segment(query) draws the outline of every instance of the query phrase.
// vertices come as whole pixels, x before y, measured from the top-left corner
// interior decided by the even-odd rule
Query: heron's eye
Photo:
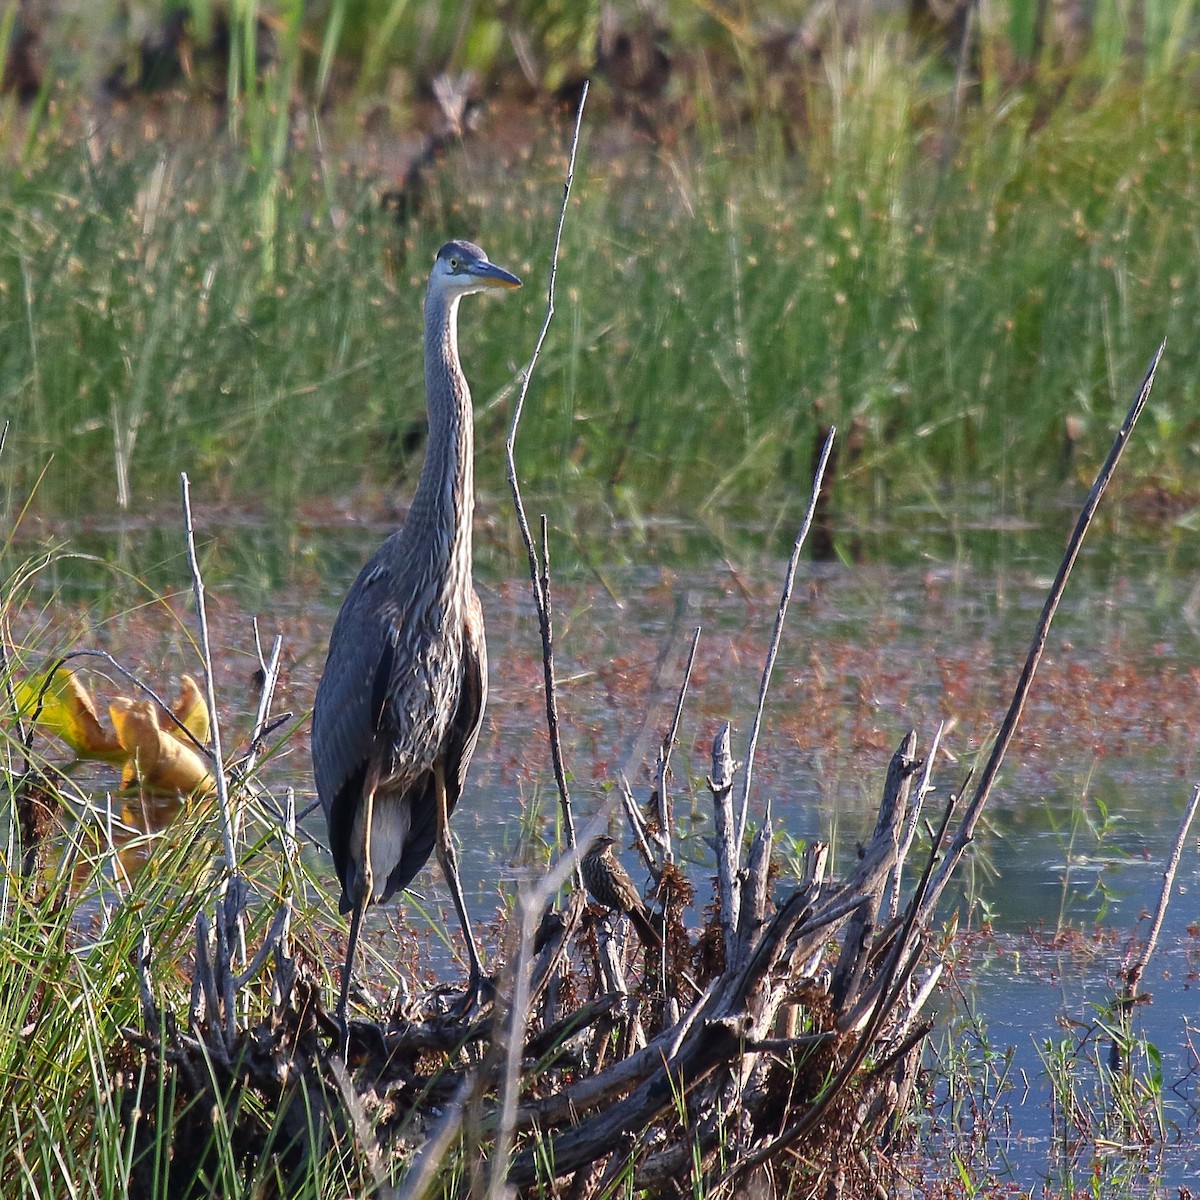
[[[449,265],[452,270],[457,270],[459,265],[458,259],[452,256],[449,260]]]

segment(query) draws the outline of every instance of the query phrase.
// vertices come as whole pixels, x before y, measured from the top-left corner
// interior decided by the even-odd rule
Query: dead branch
[[[1200,802],[1200,785],[1195,785],[1188,805],[1182,818],[1163,875],[1163,883],[1149,933],[1142,950],[1125,973],[1125,979],[1128,993],[1131,997],[1136,995],[1141,978],[1156,946],[1169,902],[1183,848]]]
[[[1166,347],[1165,338],[1154,355],[1140,387],[1080,513],[1039,619],[1026,660],[999,732],[972,799],[962,818],[960,825],[929,890],[926,901],[927,911],[932,911],[973,837],[976,824],[990,795],[1005,754],[1016,732],[1048,637],[1050,627],[1083,542],[1104,492],[1113,475],[1138,419],[1150,395],[1156,371]]]
[[[746,830],[754,760],[770,681],[782,636],[784,622],[801,551],[811,525],[836,433],[831,425],[815,473],[811,495],[800,529],[796,537],[785,573],[785,579],[766,659],[762,672],[756,712],[749,739],[744,770],[742,799],[737,831],[737,841],[740,846]]]
[[[694,631],[672,720],[659,749],[656,766],[658,822],[664,862],[674,862],[674,854],[672,842],[673,808],[669,792],[669,771],[671,754],[678,734],[684,704],[693,668],[701,630],[698,625]]]
[[[205,588],[196,550],[194,525],[190,497],[190,483],[186,473],[181,473],[181,493],[188,561],[192,576],[207,702],[210,711],[213,771],[216,783],[226,870],[218,894],[216,927],[218,956],[215,966],[219,982],[226,980],[222,989],[226,1003],[224,1015],[227,1047],[232,1045],[236,1032],[236,1011],[234,1007],[233,954],[241,964],[246,960],[245,932],[243,923],[244,887],[240,878],[236,842],[236,818],[231,804],[223,756],[205,598]]]
[[[506,444],[506,474],[513,498],[518,524],[528,555],[531,581],[542,641],[547,721],[553,767],[570,848],[575,849],[576,837],[559,732],[556,694],[554,685],[552,628],[549,597],[543,587],[542,573],[521,494],[515,461],[516,437],[526,398],[555,309],[555,289],[561,241],[572,185],[577,151],[588,87],[585,81],[581,94],[571,143],[563,197],[551,257],[546,312],[528,365],[523,373]],[[582,879],[576,872],[576,885],[582,888]]]

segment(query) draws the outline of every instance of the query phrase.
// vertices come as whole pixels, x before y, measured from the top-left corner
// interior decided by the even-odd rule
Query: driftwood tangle
[[[547,911],[526,964],[514,939],[493,1007],[469,1020],[452,1015],[444,995],[370,1021],[352,1021],[348,1069],[337,1056],[337,1036],[311,955],[288,945],[284,905],[248,971],[235,975],[221,969],[222,941],[203,919],[197,928],[197,982],[187,1031],[153,1016],[145,1033],[126,1031],[127,1085],[136,1077],[135,1058],[173,1075],[177,1105],[176,1142],[192,1123],[202,1127],[216,1102],[243,1124],[247,1161],[276,1153],[283,1177],[304,1170],[308,1156],[348,1152],[376,1164],[375,1183],[397,1175],[387,1164],[406,1159],[450,1115],[475,1125],[461,1141],[486,1148],[497,1124],[502,1063],[508,1029],[524,1028],[514,1149],[506,1180],[521,1195],[599,1196],[622,1170],[653,1195],[690,1194],[693,1163],[699,1160],[710,1194],[738,1194],[743,1173],[783,1173],[822,1196],[831,1177],[875,1183],[864,1150],[885,1141],[909,1087],[926,1024],[920,1014],[938,967],[922,967],[923,931],[915,921],[889,917],[889,886],[902,869],[898,849],[920,795],[912,786],[919,764],[911,732],[890,761],[874,832],[845,880],[827,879],[825,845],[808,846],[802,878],[785,881],[776,874],[769,819],[756,831],[744,860],[728,819],[717,818],[712,902],[698,915],[691,911],[692,886],[673,863],[657,865],[665,945],[652,954],[572,887],[562,908]],[[257,1025],[229,1036],[239,1007],[232,993],[255,982],[275,993],[272,1015]],[[725,815],[734,774],[727,727],[715,738],[711,781],[715,811]],[[138,1125],[137,1146],[149,1150],[158,1134],[145,1101],[127,1086],[127,1120]],[[191,1195],[205,1164],[186,1152],[172,1171],[171,1195]],[[515,1027],[507,1006],[515,971],[529,967],[528,1008]],[[925,871],[907,894],[910,915],[920,907]]]
[[[824,845],[808,846],[799,878],[786,881],[775,872],[769,809],[742,856],[746,806],[736,824],[731,799],[736,773],[727,725],[713,739],[713,901],[697,914],[694,886],[675,862],[669,841],[650,828],[633,831],[649,863],[665,937],[654,953],[620,937],[603,911],[585,907],[577,871],[562,907],[548,907],[535,934],[528,896],[518,896],[492,1006],[469,1019],[455,1016],[444,995],[351,1025],[349,1064],[337,1057],[338,1029],[324,1008],[323,982],[312,955],[293,943],[286,894],[249,966],[236,972],[247,890],[230,851],[213,922],[197,918],[193,990],[185,1032],[154,1006],[148,943],[138,957],[145,1030],[125,1032],[114,1082],[137,1154],[130,1195],[208,1196],[207,1124],[223,1111],[244,1170],[270,1160],[281,1195],[319,1158],[337,1157],[365,1195],[421,1197],[442,1177],[451,1195],[600,1197],[620,1180],[651,1196],[774,1194],[829,1197],[878,1195],[897,1121],[905,1113],[928,1020],[921,1015],[942,969],[926,938],[937,902],[967,848],[1023,709],[1054,615],[1082,539],[1152,386],[1160,347],[1079,517],[996,742],[949,844],[943,845],[955,806],[952,796],[927,841],[919,874],[909,864],[939,742],[935,737],[921,778],[914,733],[903,738],[887,769],[874,831],[844,879],[829,879]],[[542,886],[548,894],[565,883],[580,854],[569,821],[571,848]],[[246,987],[270,998],[265,1019],[242,1029]],[[295,817],[290,795],[281,841],[285,858],[295,853]],[[168,1109],[146,1103],[169,1078]],[[774,652],[799,545],[798,538],[772,646]],[[1129,992],[1135,994],[1140,970],[1130,969]]]

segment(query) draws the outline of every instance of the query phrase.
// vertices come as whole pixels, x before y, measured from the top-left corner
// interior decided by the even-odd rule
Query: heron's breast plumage
[[[456,597],[445,597],[413,613],[397,631],[397,651],[379,735],[380,751],[384,758],[381,788],[399,786],[434,767],[454,718],[463,684],[465,602]]]

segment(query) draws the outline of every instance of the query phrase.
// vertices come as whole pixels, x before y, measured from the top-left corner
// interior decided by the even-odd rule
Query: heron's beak
[[[515,289],[522,286],[521,280],[515,275],[492,263],[478,265],[472,272],[478,282],[485,287],[492,288]]]

